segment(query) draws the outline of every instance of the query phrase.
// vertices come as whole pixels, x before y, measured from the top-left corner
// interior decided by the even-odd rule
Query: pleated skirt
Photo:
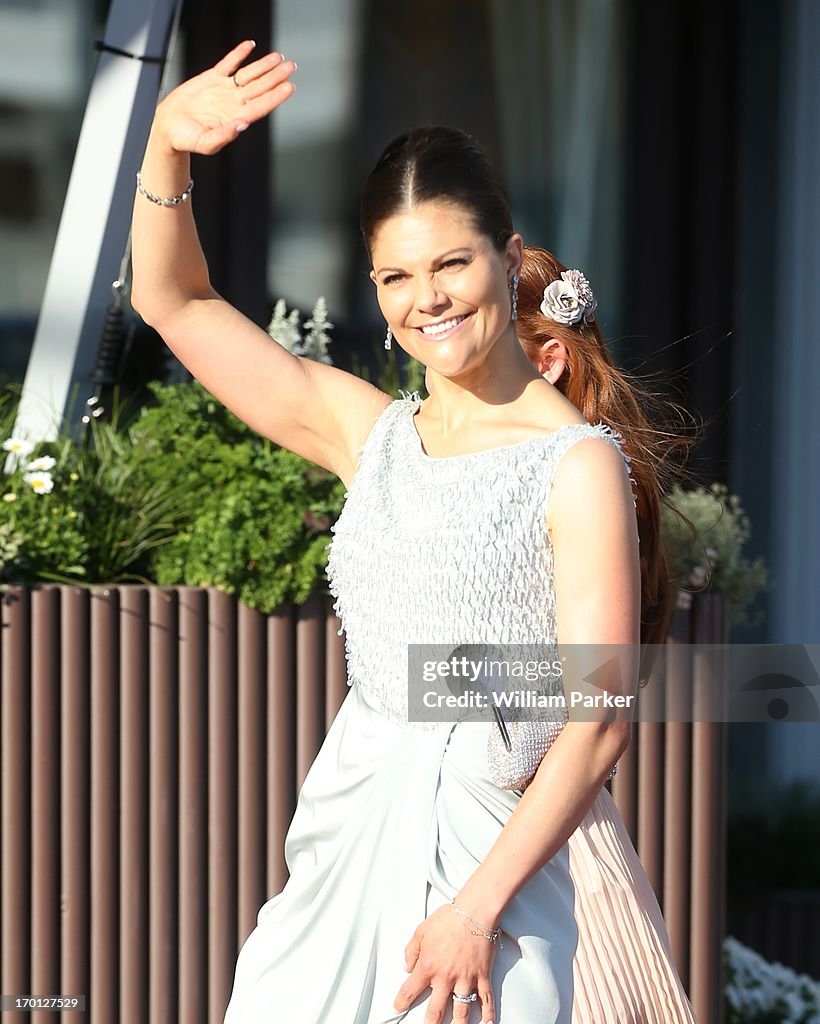
[[[586,816],[567,843],[575,900],[575,918],[578,929],[578,941],[573,964],[573,1024],[693,1024],[695,1017],[673,961],[667,930],[654,892],[611,795],[603,788]]]

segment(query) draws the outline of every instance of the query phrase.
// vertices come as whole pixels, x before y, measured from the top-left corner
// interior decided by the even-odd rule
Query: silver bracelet
[[[154,194],[145,188],[142,182],[139,171],[136,176],[138,192],[151,202],[166,207],[176,206],[188,200],[192,191],[194,184],[193,179],[190,179],[185,191],[180,194],[170,197],[161,197]]]
[[[474,935],[480,935],[489,941],[496,943],[502,948],[499,937],[500,935],[500,928],[496,928],[491,931],[486,930],[486,929],[457,906],[454,899],[450,899],[450,903],[457,914],[471,926],[468,930]]]

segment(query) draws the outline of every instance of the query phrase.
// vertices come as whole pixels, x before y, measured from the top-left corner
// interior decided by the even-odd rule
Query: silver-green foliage
[[[749,559],[744,552],[751,535],[751,524],[736,495],[730,495],[725,484],[715,483],[708,488],[684,489],[676,484],[668,494],[668,501],[687,518],[688,524],[667,507],[663,509],[663,528],[673,574],[681,587],[699,589],[706,587],[724,595],[730,622],[738,624],[747,621],[747,608],[766,584],[767,572],[763,558]]]

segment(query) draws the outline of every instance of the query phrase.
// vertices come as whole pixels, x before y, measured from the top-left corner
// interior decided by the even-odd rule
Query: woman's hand
[[[289,79],[297,65],[276,52],[270,53],[243,68],[242,63],[253,51],[255,42],[248,40],[239,44],[213,67],[184,82],[167,95],[157,107],[152,134],[161,133],[163,142],[176,152],[211,155],[218,152],[251,124],[268,115],[292,94],[295,87]]]
[[[495,944],[482,936],[474,936],[449,905],[438,909],[419,925],[405,951],[405,970],[412,972],[400,988],[394,1001],[394,1009],[406,1010],[426,988],[433,987],[423,1024],[437,1024],[444,1019],[448,1006],[452,1005],[452,1020],[468,1021],[472,1004],[453,1000],[453,992],[464,995],[477,991],[482,1013],[482,1024],[491,1024],[495,1019],[494,998],[491,983],[492,964],[495,956]]]

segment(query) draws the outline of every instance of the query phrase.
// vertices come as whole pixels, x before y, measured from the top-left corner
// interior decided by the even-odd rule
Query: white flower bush
[[[722,944],[726,974],[725,996],[726,1002],[726,1024],[820,1024],[820,983],[804,974],[800,974],[778,963],[770,963],[757,953],[731,937],[727,937]]]
[[[53,490],[54,481],[50,470],[55,467],[57,460],[50,456],[42,456],[32,459],[27,458],[35,449],[35,444],[25,439],[11,435],[2,442],[2,450],[10,454],[4,469],[8,489],[1,494],[0,515],[0,581],[5,581],[10,566],[17,566],[26,561],[26,534],[21,528],[19,511],[22,505],[22,517],[25,522],[27,489],[37,495],[49,494]],[[46,502],[45,509],[54,512],[53,503]]]

